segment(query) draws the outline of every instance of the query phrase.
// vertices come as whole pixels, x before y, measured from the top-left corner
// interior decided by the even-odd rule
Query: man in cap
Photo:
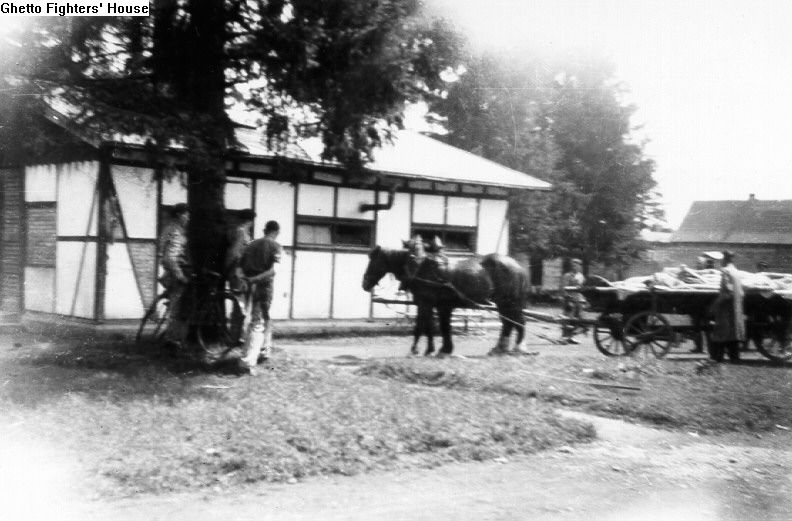
[[[739,353],[741,345],[745,343],[747,338],[743,305],[743,288],[736,268],[733,263],[734,254],[729,251],[724,251],[722,261],[720,290],[719,295],[712,306],[714,325],[709,346],[710,357],[717,362],[723,361],[724,351],[728,354],[730,362],[735,363],[739,362]]]
[[[187,237],[187,226],[189,222],[189,214],[187,204],[179,203],[170,209],[170,221],[161,234],[159,242],[159,250],[161,254],[161,263],[164,273],[160,280],[167,292],[170,303],[170,320],[166,334],[166,338],[169,342],[179,345],[186,335],[186,324],[185,319],[182,315],[183,309],[182,303],[185,290],[189,282],[190,264]]]
[[[227,233],[227,247],[224,265],[225,276],[231,292],[237,299],[240,305],[240,309],[234,309],[231,321],[235,334],[244,335],[243,327],[244,313],[239,310],[244,309],[246,288],[240,262],[246,247],[252,240],[251,231],[256,214],[252,209],[245,209],[236,213],[235,219],[236,223],[230,227]],[[241,337],[240,342],[245,341]]]

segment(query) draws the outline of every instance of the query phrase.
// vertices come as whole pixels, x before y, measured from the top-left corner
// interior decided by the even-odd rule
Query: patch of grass
[[[595,433],[589,425],[558,417],[545,403],[461,389],[434,389],[354,374],[348,370],[305,361],[277,358],[272,369],[256,377],[236,378],[158,364],[121,344],[51,347],[43,351],[23,350],[0,362],[10,378],[0,389],[0,407],[4,423],[21,425],[26,434],[48,439],[70,454],[77,454],[94,475],[93,485],[106,494],[154,492],[265,481],[278,481],[324,474],[352,474],[379,469],[436,465],[452,461],[485,460],[500,456],[529,453],[547,448],[591,439]]]
[[[431,359],[400,359],[372,361],[359,370],[360,374],[423,385],[519,397],[534,397],[544,402],[574,407],[596,413],[627,417],[665,427],[696,429],[702,432],[757,431],[773,428],[777,424],[789,425],[792,414],[792,374],[789,369],[760,365],[706,365],[668,361],[635,362],[630,359],[606,359],[595,355],[563,356],[545,353],[536,357],[510,357],[444,361],[442,365]],[[615,386],[637,387],[641,390],[620,389]]]

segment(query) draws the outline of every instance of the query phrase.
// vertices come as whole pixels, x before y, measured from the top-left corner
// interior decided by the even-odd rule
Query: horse
[[[453,352],[450,321],[453,309],[461,307],[474,308],[495,303],[502,325],[498,342],[489,354],[503,354],[508,353],[512,329],[516,330],[515,352],[524,353],[525,323],[523,312],[528,291],[529,280],[526,270],[513,258],[498,254],[490,254],[480,258],[470,258],[461,261],[452,268],[444,269],[430,257],[418,259],[407,249],[388,249],[377,246],[369,253],[369,262],[363,277],[362,288],[369,293],[387,273],[392,273],[412,295],[417,308],[417,313],[411,354],[418,354],[418,345],[420,337],[425,334],[427,338],[426,356],[434,354],[433,321],[433,310],[437,309],[443,343],[437,356],[450,356]]]

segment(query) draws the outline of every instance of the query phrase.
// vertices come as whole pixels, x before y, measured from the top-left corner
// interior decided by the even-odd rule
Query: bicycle
[[[205,277],[192,276],[193,282],[188,288],[183,297],[189,304],[187,336],[193,335],[198,345],[205,351],[214,346],[221,345],[226,347],[225,355],[232,349],[239,346],[243,323],[239,318],[243,316],[239,302],[235,295],[229,291],[218,288],[222,277],[219,273],[208,270],[203,270]],[[171,321],[171,308],[168,292],[166,291],[157,296],[142,318],[136,337],[136,342],[162,343]],[[198,295],[206,295],[200,299]],[[207,291],[198,291],[199,288]]]
[[[194,332],[198,345],[205,351],[215,346],[220,345],[226,348],[222,356],[241,344],[240,340],[244,321],[238,319],[244,317],[239,301],[233,293],[225,289],[220,289],[219,284],[222,278],[221,274],[208,270],[204,270],[205,277],[201,280],[194,277],[196,283],[190,286],[191,290],[189,293],[191,306],[188,321],[188,331]],[[202,284],[207,292],[198,292]],[[204,299],[198,298],[202,294],[206,295]]]
[[[170,321],[170,300],[167,290],[157,296],[145,313],[141,320],[136,336],[136,343],[161,343],[168,328]]]

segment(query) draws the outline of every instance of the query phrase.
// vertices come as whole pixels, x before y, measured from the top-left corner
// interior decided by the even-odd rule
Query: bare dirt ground
[[[449,465],[433,469],[387,472],[348,477],[313,478],[291,484],[256,484],[232,490],[139,497],[121,500],[90,500],[80,486],[82,469],[77,455],[70,455],[26,437],[22,429],[3,424],[0,435],[0,519],[159,520],[361,520],[421,520],[509,520],[513,519],[594,520],[789,520],[792,509],[792,432],[782,429],[758,435],[738,433],[715,436],[659,430],[615,420],[566,412],[594,423],[599,439],[591,444],[560,449],[509,460]],[[409,347],[409,339],[401,338],[375,343],[354,339],[282,342],[280,347],[290,355],[321,359],[338,365],[353,364],[357,358],[404,355]],[[484,354],[489,347],[482,337],[459,337],[458,352],[469,357]],[[581,346],[552,346],[533,335],[534,348],[541,354],[544,349],[594,350],[587,339]],[[533,333],[555,337],[554,331],[536,326]]]

